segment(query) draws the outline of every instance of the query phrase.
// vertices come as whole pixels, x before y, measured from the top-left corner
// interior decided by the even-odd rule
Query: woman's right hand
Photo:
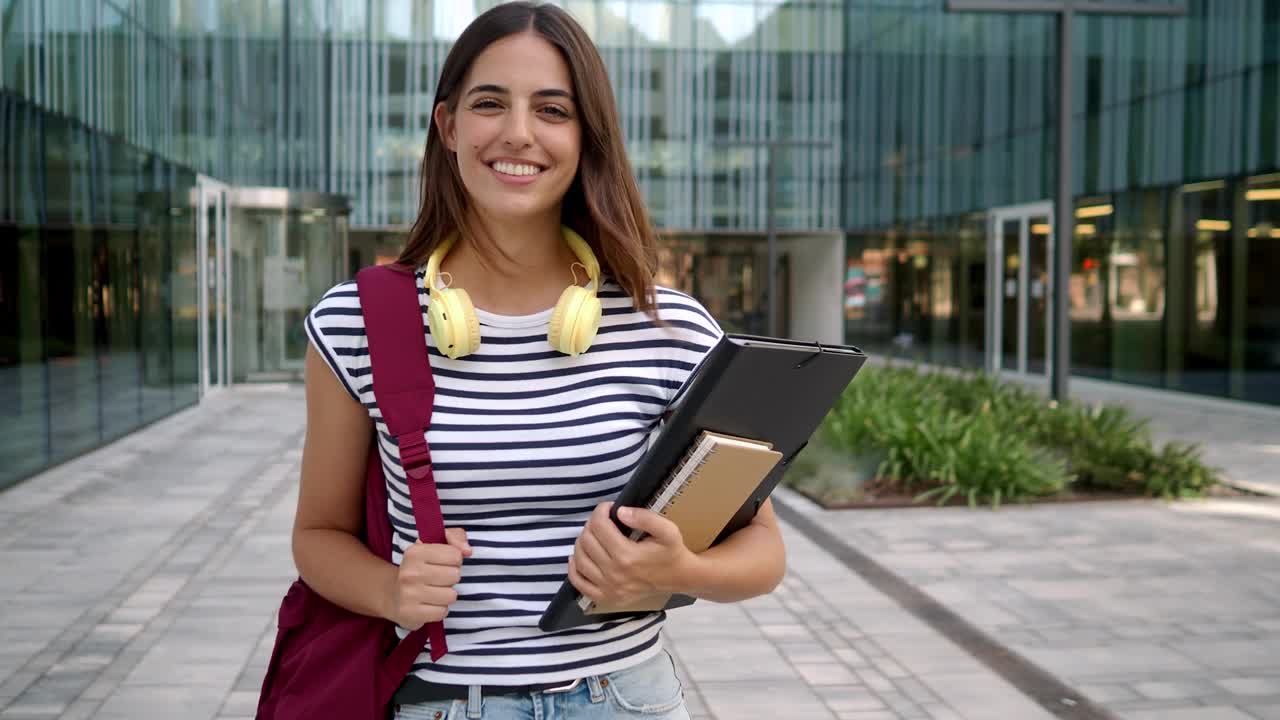
[[[462,560],[473,553],[462,528],[445,528],[446,544],[426,544],[417,541],[404,554],[393,585],[389,592],[388,618],[400,626],[412,631],[432,622],[443,620],[448,613],[448,608],[458,597],[453,587],[460,581]]]

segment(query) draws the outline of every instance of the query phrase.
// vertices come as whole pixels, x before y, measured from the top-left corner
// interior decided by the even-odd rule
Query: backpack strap
[[[425,437],[431,421],[435,388],[426,347],[424,326],[414,271],[400,266],[371,266],[361,270],[356,277],[370,355],[375,401],[390,434],[396,438],[402,466],[406,474],[419,541],[430,544],[446,543],[442,512],[432,471],[430,453]],[[443,623],[436,621],[414,631],[399,643],[388,658],[385,671],[397,686],[407,674],[429,638],[432,659],[437,660],[447,652]]]

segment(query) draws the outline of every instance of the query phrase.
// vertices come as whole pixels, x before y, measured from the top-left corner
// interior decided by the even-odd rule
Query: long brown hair
[[[442,68],[433,108],[443,102],[451,114],[457,110],[464,79],[475,58],[494,42],[520,32],[534,32],[559,49],[569,69],[580,114],[583,137],[578,171],[562,202],[561,222],[579,233],[589,244],[606,272],[618,282],[641,310],[656,316],[654,273],[656,266],[656,239],[627,157],[611,84],[602,58],[584,30],[567,12],[553,5],[517,2],[495,6],[478,17],[465,29],[451,49]],[[454,231],[466,238],[478,238],[467,215],[468,199],[454,155],[447,148],[434,121],[428,130],[420,177],[421,206],[398,262],[411,265],[423,265],[440,242]]]

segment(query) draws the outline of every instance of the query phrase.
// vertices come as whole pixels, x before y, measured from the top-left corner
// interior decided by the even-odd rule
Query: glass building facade
[[[1169,19],[1081,15],[1070,53],[1074,77],[1072,118],[1075,222],[1069,288],[1072,372],[1076,375],[1280,405],[1280,286],[1272,280],[1280,267],[1280,4],[1269,0],[1188,0],[1186,16]],[[848,8],[844,226],[848,233],[845,312],[849,340],[938,363],[1044,373],[1049,319],[1052,210],[1038,203],[1052,198],[1055,187],[1058,37],[1052,16],[952,13],[936,2],[853,2]]]
[[[496,0],[0,0],[0,394],[0,486],[194,402],[207,390],[232,381],[295,378],[303,343],[295,320],[325,287],[364,264],[393,258],[416,211],[418,169],[440,66],[461,29]],[[663,237],[659,281],[695,293],[730,330],[764,331],[768,140],[811,142],[776,151],[780,332],[850,343],[939,363],[1037,375],[1047,371],[1055,161],[1057,34],[1052,16],[949,13],[945,0],[560,0],[597,42],[612,77],[633,168]],[[1076,234],[1069,285],[1073,372],[1085,376],[1280,405],[1280,282],[1280,190],[1280,3],[1269,0],[1187,0],[1188,14],[1175,18],[1081,17],[1073,46]]]

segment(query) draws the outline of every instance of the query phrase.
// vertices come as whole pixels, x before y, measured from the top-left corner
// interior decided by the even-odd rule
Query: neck
[[[554,305],[566,285],[574,280],[570,268],[576,258],[563,239],[557,212],[549,217],[511,222],[478,215],[473,217],[480,238],[463,237],[446,258],[444,264],[454,283],[466,289],[476,307],[500,314],[522,315],[546,309]]]
[[[571,252],[564,243],[558,212],[534,219],[506,220],[477,213],[475,225],[484,236],[465,243],[467,255],[475,255],[478,244],[497,252],[483,253],[486,272],[508,282],[520,283],[523,279],[550,273],[558,278],[573,260]]]

